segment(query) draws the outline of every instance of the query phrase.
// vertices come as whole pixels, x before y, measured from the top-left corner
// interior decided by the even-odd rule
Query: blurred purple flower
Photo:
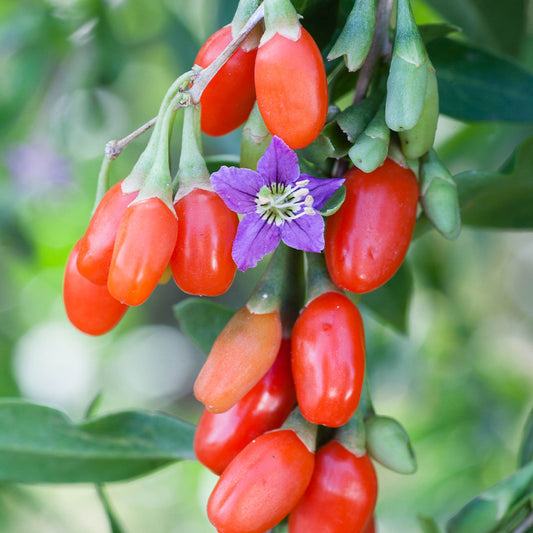
[[[8,150],[5,157],[6,166],[12,177],[16,188],[25,196],[31,197],[38,196],[66,188],[72,185],[72,177],[67,161],[45,143],[34,143],[32,144],[20,144]]]
[[[320,252],[324,247],[324,222],[322,216],[315,209],[321,209],[329,198],[343,183],[344,179],[318,179],[306,174],[300,174],[297,156],[280,138],[274,136],[270,145],[257,164],[257,172],[249,169],[222,166],[220,170],[212,174],[211,181],[213,188],[231,210],[245,215],[239,225],[233,246],[232,255],[237,267],[241,270],[256,266],[257,262],[276,248],[281,240],[290,247],[311,252]]]

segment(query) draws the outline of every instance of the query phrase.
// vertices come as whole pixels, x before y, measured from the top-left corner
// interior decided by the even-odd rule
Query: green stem
[[[165,114],[172,101],[175,101],[175,105],[183,106],[186,102],[187,98],[182,92],[188,87],[193,73],[190,71],[176,79],[166,93],[162,101],[151,136],[145,149],[137,161],[129,176],[124,181],[122,187],[123,192],[126,193],[137,191],[143,186],[146,176],[150,173],[159,151],[161,132]],[[129,136],[118,143],[123,143],[128,144],[130,140]],[[176,99],[177,92],[180,98]]]
[[[281,318],[283,330],[283,337],[290,338],[293,326],[303,305],[303,296],[305,291],[304,278],[304,256],[302,251],[289,248],[289,268],[284,278],[285,287],[283,294],[281,312]]]
[[[157,147],[157,151],[151,168],[135,202],[139,202],[154,197],[158,198],[167,205],[172,212],[174,212],[172,201],[172,182],[169,165],[169,146],[174,118],[177,111],[177,106],[184,104],[183,96],[180,92],[169,103],[163,116],[161,123],[161,129]]]
[[[103,197],[109,188],[109,177],[112,160],[106,153],[103,158],[98,177],[97,186],[96,196],[93,211],[94,212],[101,201]]]
[[[182,143],[179,168],[173,183],[173,190],[180,188],[179,196],[182,197],[195,187],[212,190],[209,180],[209,172],[202,154],[200,128],[200,110],[196,106],[192,105],[186,108],[184,112]]]
[[[327,292],[341,292],[336,285],[332,282],[322,253],[315,253],[305,252],[305,259],[306,281],[306,305],[319,296]]]
[[[365,375],[359,404],[357,410],[360,411],[364,419],[368,418],[375,415],[375,411],[373,405],[371,397],[369,384],[367,375],[365,371]]]
[[[252,295],[248,301],[247,306],[250,311],[257,314],[263,314],[277,311],[280,312],[285,286],[286,273],[289,269],[290,259],[293,251],[283,243],[280,243],[273,255],[265,272],[259,281]]]

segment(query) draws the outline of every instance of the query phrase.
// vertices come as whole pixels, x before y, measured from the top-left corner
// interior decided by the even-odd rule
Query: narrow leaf
[[[127,479],[143,475],[174,461],[194,458],[192,445],[194,433],[194,426],[167,415],[128,411],[107,415],[76,425],[63,413],[54,409],[18,400],[0,400],[0,481],[8,481],[28,483],[72,483],[85,482],[100,483]]]

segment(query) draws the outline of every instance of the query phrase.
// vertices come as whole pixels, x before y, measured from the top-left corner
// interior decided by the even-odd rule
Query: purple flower
[[[211,184],[216,192],[231,210],[245,215],[240,222],[233,245],[232,256],[237,266],[241,270],[256,266],[257,262],[276,248],[281,240],[290,247],[311,252],[320,252],[324,247],[324,222],[322,216],[315,209],[321,209],[329,198],[343,183],[344,179],[318,179],[306,174],[300,174],[297,155],[279,138],[274,136],[270,145],[257,164],[257,172],[252,170],[224,166],[211,175]]]

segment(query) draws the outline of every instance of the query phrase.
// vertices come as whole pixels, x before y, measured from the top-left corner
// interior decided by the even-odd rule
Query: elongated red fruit
[[[365,293],[373,290],[384,284],[396,273],[403,261],[408,250],[416,220],[419,191],[418,183],[415,175],[410,169],[402,167],[391,159],[386,159],[383,165],[370,173],[365,173],[354,167],[345,174],[346,198],[340,209],[327,219],[325,234],[325,254],[328,270],[332,279],[340,288],[357,293]]]
[[[88,228],[80,242],[77,263],[79,273],[94,283],[101,285],[106,285],[119,223],[129,204],[136,198],[138,191],[126,194],[122,193],[122,180],[106,192],[91,218]]]
[[[364,529],[372,518],[377,496],[377,477],[371,461],[366,454],[358,458],[337,441],[331,441],[317,452],[313,476],[304,495],[289,517],[289,533],[361,533],[372,530]]]
[[[108,287],[110,292],[116,299],[129,305],[138,305],[144,302],[149,296],[158,283],[168,265],[177,237],[178,225],[175,213],[156,196],[131,204],[123,215],[118,230],[108,280]]]
[[[79,241],[70,253],[65,270],[63,288],[63,296],[66,313],[71,323],[82,332],[92,335],[101,335],[112,329],[120,320],[129,307],[121,303],[112,297],[105,285],[98,285],[93,283],[79,273],[77,266],[77,261],[80,245]]]
[[[207,506],[208,517],[220,533],[263,533],[283,519],[294,507],[304,492],[312,476],[315,456],[292,430],[280,429],[262,435],[247,445],[244,449],[230,464],[220,478],[212,493]]]
[[[255,101],[254,66],[257,48],[246,52],[240,47],[233,55],[218,72],[205,89],[201,97],[201,130],[208,135],[215,136],[220,136],[230,132],[245,122],[251,111]],[[194,63],[204,68],[210,65],[220,54],[232,39],[231,26],[228,25],[215,32],[204,44],[198,53]]]
[[[358,405],[363,383],[365,364],[364,330],[361,316],[355,305],[345,295],[334,292],[327,292],[310,301],[299,316],[294,326],[292,338],[292,368],[297,397],[302,415],[312,423],[335,427],[345,424],[352,416]]]
[[[229,410],[251,390],[268,371],[273,364],[280,347],[282,334],[281,320],[278,312],[260,314],[251,312],[245,305],[231,319],[217,338],[205,363],[194,385],[194,393],[197,399],[202,402],[210,412],[219,413]]]
[[[175,209],[179,222],[178,238],[170,262],[174,279],[179,288],[189,294],[208,296],[221,295],[229,289],[236,273],[236,266],[231,255],[233,243],[239,222],[237,214],[229,209],[215,192],[196,188],[175,203]]]
[[[259,47],[255,65],[255,82],[257,102],[262,117],[270,133],[278,136],[292,149],[305,147],[317,137],[325,124],[328,106],[328,93],[326,75],[320,51],[310,34],[302,27],[299,39],[294,41],[277,33],[266,42]]]
[[[279,428],[293,409],[296,402],[296,397],[292,380],[290,356],[290,339],[283,339],[275,362],[265,376],[238,402],[230,409],[224,413],[214,414],[204,410],[197,427],[194,442],[194,450],[199,461],[218,475],[222,473],[231,461],[247,444],[260,435],[268,431]]]

